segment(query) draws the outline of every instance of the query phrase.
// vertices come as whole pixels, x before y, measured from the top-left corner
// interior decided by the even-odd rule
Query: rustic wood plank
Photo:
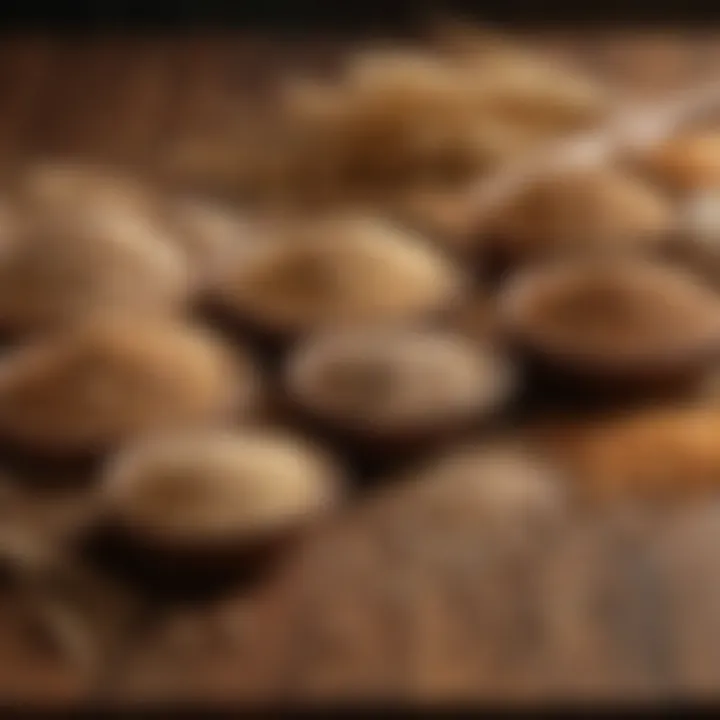
[[[81,37],[65,37],[54,38],[50,75],[43,86],[24,135],[24,141],[28,152],[43,156],[63,154],[66,150],[66,138],[68,129],[76,124],[80,115],[77,104],[77,97],[82,91],[89,65],[87,49],[88,39]]]
[[[54,45],[51,38],[41,36],[23,35],[8,35],[0,39],[0,158],[7,162],[22,156],[27,146],[27,132],[35,106],[42,102],[43,88],[49,84],[53,70],[53,55]]]
[[[304,702],[310,700],[392,699],[415,703],[461,700],[518,704],[565,700],[671,700],[696,694],[710,698],[720,682],[717,599],[720,586],[717,542],[720,520],[719,503],[684,508],[667,516],[611,508],[593,516],[567,515],[493,523],[473,510],[471,502],[442,510],[423,504],[413,487],[397,503],[385,503],[374,518],[354,511],[343,525],[320,534],[294,560],[268,595],[251,598],[244,594],[183,613],[170,609],[146,636],[139,638],[107,689],[107,697],[121,702],[219,701],[279,698]]]
[[[117,132],[117,110],[115,106],[115,99],[127,73],[130,51],[127,37],[112,35],[102,35],[86,38],[78,49],[78,72],[67,88],[68,100],[63,118],[57,118],[61,125],[62,144],[59,149],[68,156],[75,155],[112,158]]]
[[[178,38],[137,37],[129,37],[126,42],[126,62],[112,97],[108,99],[108,112],[114,120],[112,132],[108,133],[108,152],[119,161],[133,163],[143,166],[151,164],[163,139],[163,123],[167,115],[172,97],[172,82],[174,74],[174,62],[178,47]]]
[[[268,94],[282,69],[322,71],[342,56],[336,41],[303,43],[246,38],[232,34],[206,33],[184,37],[152,37],[113,35],[55,38],[13,36],[0,41],[0,155],[34,153],[86,154],[120,160],[139,159],[146,163],[163,153],[163,149],[193,138],[222,131],[249,98],[259,101]],[[619,33],[609,36],[600,32],[579,37],[565,33],[547,34],[540,42],[554,49],[559,56],[577,56],[634,94],[672,89],[688,78],[713,77],[720,68],[720,44],[716,34],[694,33],[690,40],[657,33],[643,34]]]
[[[238,88],[234,82],[234,62],[237,55],[237,47],[243,43],[239,37],[215,34],[194,36],[183,41],[177,71],[174,111],[167,129],[169,142],[178,142],[208,132],[222,125],[228,115],[234,113],[240,100]]]

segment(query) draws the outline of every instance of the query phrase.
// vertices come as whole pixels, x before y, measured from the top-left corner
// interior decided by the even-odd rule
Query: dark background
[[[693,24],[720,19],[720,8],[711,10],[712,2],[650,2],[646,0],[628,0],[617,2],[606,0],[546,0],[542,2],[530,0],[223,0],[60,0],[56,2],[37,0],[1,0],[0,5],[0,22],[5,28],[40,24],[58,27],[83,27],[112,26],[147,27],[230,26],[261,30],[304,31],[310,30],[361,31],[381,29],[410,29],[419,22],[438,14],[508,24],[571,24],[576,25],[629,23]]]

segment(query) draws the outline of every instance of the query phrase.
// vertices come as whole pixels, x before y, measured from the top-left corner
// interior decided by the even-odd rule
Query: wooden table
[[[179,33],[169,36],[153,34],[72,34],[56,35],[7,34],[0,39],[0,155],[5,161],[40,155],[77,155],[149,165],[175,144],[211,131],[241,109],[250,92],[263,89],[284,68],[300,69],[320,66],[336,55],[345,42],[326,38],[280,41],[207,31],[201,34]],[[559,52],[579,57],[613,80],[645,92],[675,87],[687,80],[711,76],[720,59],[720,40],[711,32],[696,31],[680,35],[658,31],[646,34],[566,31],[541,35],[540,44]]]
[[[151,169],[175,148],[192,139],[212,135],[283,70],[318,67],[337,55],[343,44],[329,38],[293,42],[210,32],[163,35],[5,35],[0,41],[0,158],[5,169],[32,157],[83,157]],[[720,75],[720,33],[696,31],[692,33],[597,33],[550,32],[536,40],[554,52],[574,56],[633,93],[663,92],[691,81]],[[20,642],[17,650],[12,639],[17,626],[14,607],[0,606],[0,701],[59,703],[86,698],[93,691],[73,675],[26,654]]]

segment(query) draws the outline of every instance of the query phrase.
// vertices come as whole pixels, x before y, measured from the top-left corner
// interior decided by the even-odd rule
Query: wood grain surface
[[[347,49],[348,41],[319,38],[304,41],[276,40],[208,31],[199,34],[177,33],[173,35],[111,33],[72,35],[5,34],[0,37],[0,155],[7,160],[46,155],[77,155],[148,164],[179,141],[212,133],[282,72],[318,68]],[[547,33],[531,38],[535,44],[593,67],[599,74],[636,92],[659,92],[714,75],[720,58],[720,39],[711,31],[696,31],[682,35],[657,30],[652,32]]]
[[[74,672],[53,655],[31,653],[21,635],[22,604],[0,603],[0,703],[58,705],[98,699],[121,704],[157,700],[233,701],[262,698],[306,699],[311,698],[442,700],[533,700],[553,698],[671,698],[714,694],[720,687],[720,509],[714,504],[627,525],[611,517],[564,519],[547,542],[527,541],[487,555],[485,565],[460,553],[439,568],[434,540],[482,548],[492,538],[470,518],[465,523],[434,521],[420,527],[420,537],[391,529],[396,522],[418,532],[419,518],[391,503],[376,521],[360,511],[316,542],[309,570],[302,563],[253,602],[253,595],[159,613],[145,619],[149,624],[97,678]],[[150,170],[185,142],[212,136],[236,117],[286,69],[322,67],[345,48],[328,38],[293,42],[215,32],[171,35],[5,35],[0,38],[0,165],[6,171],[19,162],[37,157],[88,157]],[[685,32],[546,33],[532,40],[553,52],[574,58],[633,94],[659,93],[710,77],[720,77],[720,30]],[[344,557],[365,557],[366,567],[333,588],[322,587],[322,546],[331,546]],[[392,585],[405,572],[407,584]],[[502,548],[501,532],[491,543]],[[315,601],[304,597],[314,587]]]

